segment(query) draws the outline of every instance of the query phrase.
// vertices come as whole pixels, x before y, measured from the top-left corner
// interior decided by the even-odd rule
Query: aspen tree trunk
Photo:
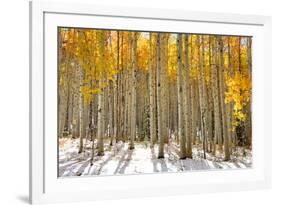
[[[224,67],[223,48],[223,42],[222,37],[219,37],[219,50],[220,54],[219,59],[219,65],[220,69],[219,73],[220,91],[220,99],[221,103],[222,119],[223,136],[224,142],[224,149],[225,159],[226,161],[230,159],[229,144],[228,128],[227,121],[225,104],[224,99],[225,99],[224,95],[225,91],[225,87],[224,72]]]
[[[67,90],[66,105],[66,112],[65,116],[63,134],[66,136],[68,136],[69,130],[69,118],[70,102],[70,81],[69,72],[67,72],[67,80],[68,78],[67,86]]]
[[[198,55],[198,72],[199,70],[198,76],[198,80],[199,86],[198,84],[199,92],[199,100],[200,112],[201,136],[203,147],[203,156],[205,160],[206,158],[206,149],[205,144],[206,146],[206,139],[205,141],[206,136],[205,121],[206,110],[205,103],[205,85],[204,64],[204,50],[203,39],[202,34],[201,36],[197,36]],[[201,58],[201,54],[200,50],[202,50],[202,59]]]
[[[124,118],[125,116],[124,122],[125,120],[125,135],[127,138],[130,134],[130,130],[129,129],[130,125],[131,121],[130,123],[129,118],[130,120],[129,115],[130,115],[129,110],[129,106],[130,98],[129,93],[131,89],[130,84],[130,71],[128,65],[128,60],[127,62],[127,66],[125,72],[125,100],[124,98],[125,102],[125,114]]]
[[[132,104],[131,121],[131,133],[129,149],[134,149],[134,141],[136,137],[136,108],[137,110],[136,103],[136,81],[137,63],[137,32],[134,32],[133,45],[133,61],[132,78]]]
[[[99,51],[101,55],[100,67],[100,71],[99,88],[101,89],[101,93],[98,94],[98,110],[97,135],[98,140],[97,145],[98,151],[97,155],[99,156],[103,156],[104,154],[104,145],[103,141],[104,135],[104,119],[105,121],[104,112],[104,94],[105,90],[104,85],[105,71],[106,67],[105,60],[105,32],[103,31],[102,30],[99,34]]]
[[[212,62],[211,70],[212,88],[212,93],[214,105],[214,126],[215,130],[214,135],[215,133],[214,140],[214,144],[213,153],[215,157],[216,155],[216,145],[219,140],[221,137],[222,132],[221,129],[220,110],[219,100],[218,79],[218,69],[217,62],[216,58],[217,58],[216,50],[215,46],[217,45],[216,42],[216,37],[212,37],[211,39],[213,40],[211,44],[212,46],[212,52],[214,60]]]
[[[97,133],[98,140],[97,144],[98,150],[98,156],[103,156],[104,152],[103,140],[104,134],[104,100],[104,88],[102,88],[102,94],[101,92],[98,96],[98,112]],[[99,81],[99,87],[102,87],[103,85],[103,81],[101,78]]]
[[[124,80],[124,71],[121,65],[120,70],[120,72],[118,76],[118,109],[118,141],[121,140],[124,142],[125,141],[123,133],[124,132],[123,127],[123,107],[124,109],[123,100],[123,94],[124,88],[123,84]]]
[[[161,82],[161,57],[160,53],[161,49],[160,40],[160,33],[157,33],[156,53],[157,63],[157,115],[158,133],[158,138],[159,142],[158,151],[158,158],[164,158],[164,139],[162,133],[162,116],[161,114],[162,110],[161,105],[162,107],[161,100],[161,91],[162,87]]]
[[[69,126],[68,124],[69,129],[69,133],[73,139],[73,123],[74,107],[74,88],[72,88],[71,91],[71,100],[70,107],[69,122]]]
[[[63,130],[62,127],[63,123],[62,112],[62,93],[63,89],[60,87],[62,87],[59,82],[61,78],[59,75],[58,86],[58,114],[59,112],[58,121],[58,136],[56,137],[60,138],[62,135]],[[64,53],[62,48],[62,44],[63,40],[61,33],[58,36],[58,56],[59,58],[58,60],[61,64],[63,61],[63,57]]]
[[[130,94],[131,92],[130,79],[131,69],[129,65],[130,61],[129,60],[130,46],[131,37],[129,33],[128,34],[128,38],[127,45],[128,43],[127,51],[127,55],[126,62],[124,67],[125,69],[124,73],[125,77],[125,97],[124,99],[125,103],[125,107],[124,114],[125,120],[124,118],[125,123],[124,128],[125,126],[125,131],[126,141],[129,135],[130,137],[130,122],[131,124],[130,118],[130,114],[131,114],[129,110],[130,108],[130,98],[131,98]],[[123,64],[123,44],[122,42],[121,58],[122,66]],[[122,36],[121,40],[123,43],[123,33]]]
[[[183,122],[183,97],[182,90],[183,92],[182,85],[182,34],[177,34],[177,42],[178,54],[177,52],[178,59],[177,57],[178,65],[177,72],[178,98],[178,134],[180,141],[180,159],[185,159],[186,157],[186,137],[183,132],[184,125]]]
[[[233,134],[234,136],[232,128],[233,114],[232,109],[233,111],[233,102],[230,102],[226,105],[227,119],[229,126],[228,132],[229,138],[229,142],[231,146],[229,148],[231,152],[232,148],[232,144],[231,141],[233,141],[234,137],[233,138]],[[231,54],[230,41],[230,37],[227,38],[228,58],[228,74],[230,77],[234,77],[233,67],[232,63]]]
[[[128,32],[128,47],[127,54],[128,52],[127,63],[127,70],[128,88],[128,107],[128,135],[131,136],[132,134],[131,123],[132,103],[132,77],[131,79],[132,73],[132,64],[131,66],[132,58],[132,42],[131,44],[132,39],[131,34],[132,33]]]
[[[108,82],[109,84],[108,80],[104,80],[107,82],[107,86],[104,89],[104,137],[106,137],[107,139],[109,132],[109,109],[108,111],[109,105],[109,91]]]
[[[197,110],[196,93],[196,89],[194,75],[190,80],[191,85],[191,89],[190,93],[191,97],[191,130],[192,144],[194,145],[196,144],[197,130]],[[191,65],[193,65],[193,35],[191,35]]]
[[[191,126],[191,112],[190,105],[191,107],[190,99],[191,101],[190,95],[190,91],[191,91],[190,87],[191,85],[189,75],[189,70],[188,51],[188,36],[189,35],[185,34],[184,39],[185,50],[184,61],[184,66],[185,64],[184,71],[184,108],[185,128],[185,132],[187,144],[187,156],[188,158],[192,158],[192,133],[190,132]]]
[[[109,115],[109,121],[108,119],[109,127],[109,132],[110,142],[110,146],[114,145],[113,144],[113,96],[112,91],[113,83],[110,79],[109,84],[108,94],[109,100],[108,98],[109,109],[108,107]]]
[[[210,147],[209,152],[213,152],[214,153],[215,144],[214,135],[214,122],[214,107],[213,94],[212,75],[213,70],[212,72],[213,67],[212,62],[213,64],[212,57],[213,59],[213,54],[211,46],[211,37],[209,34],[208,38],[208,42],[209,58],[209,69],[210,67],[209,73],[210,81],[209,79],[208,95],[208,109],[209,113],[208,118],[208,129],[210,132],[209,138],[210,142]]]
[[[173,134],[176,140],[176,143],[179,144],[178,133],[177,134],[178,130],[178,113],[177,104],[178,100],[177,89],[177,85],[176,83],[172,83],[171,90],[171,98],[170,100],[172,105],[171,106],[172,108],[171,109],[173,113],[173,121],[172,119],[173,125]]]
[[[65,92],[62,88],[60,91],[59,104],[60,104],[59,109],[60,114],[59,127],[59,137],[62,137],[63,136],[64,128],[65,121],[66,109],[65,96]]]
[[[73,95],[74,97],[74,105],[73,109],[74,109],[72,118],[73,130],[72,138],[74,138],[75,139],[79,137],[79,126],[78,122],[79,114],[79,83],[77,79],[75,82],[74,80],[74,86],[75,90]],[[77,71],[75,71],[75,78],[78,78],[79,80],[79,75]],[[76,70],[78,70],[77,68]]]
[[[87,146],[86,145],[88,139],[88,135],[89,121],[88,122],[89,118],[89,105],[88,105],[84,102],[84,98],[83,101],[83,124],[82,122],[83,126],[82,133],[83,137],[85,140],[84,144],[86,144],[83,146]]]
[[[120,132],[121,134],[121,127],[120,125],[121,121],[120,117],[121,113],[121,93],[122,91],[121,86],[122,72],[121,68],[118,73],[117,78],[117,123],[116,128],[117,126],[116,130],[117,128],[116,135],[116,141],[120,141],[121,139]]]
[[[161,92],[162,112],[161,111],[162,117],[162,134],[164,139],[164,143],[168,143],[168,138],[167,119],[167,84],[168,78],[167,80],[168,70],[168,60],[167,62],[168,54],[167,50],[168,48],[168,34],[164,33],[160,35],[160,41],[161,49],[160,53],[161,63],[161,81],[162,87]]]
[[[92,148],[91,153],[90,166],[94,165],[93,164],[94,158],[94,150],[95,152],[94,147],[95,147],[94,138],[94,117],[93,112],[95,111],[94,108],[94,96],[93,94],[93,98],[90,104],[90,115],[89,113],[90,123],[89,125],[90,129],[90,134],[92,142]]]
[[[66,68],[66,82],[62,82],[61,85],[59,83],[59,94],[58,98],[59,110],[59,128],[58,137],[62,137],[64,132],[65,122],[67,112],[66,111],[67,107],[66,98],[66,91],[65,87],[67,87],[67,82],[69,82],[68,75],[68,59],[64,59],[63,57],[64,53],[62,48],[62,44],[64,40],[64,36],[63,38],[62,35],[59,35],[58,41],[59,47],[59,62],[61,62],[61,64],[64,64]],[[63,77],[60,77],[60,81],[61,79]]]
[[[154,69],[152,65],[152,33],[150,33],[149,36],[149,90],[150,114],[150,135],[151,145],[153,146],[156,141],[156,134],[155,117],[154,112],[155,114],[155,95],[154,97],[155,92],[154,73]]]
[[[201,70],[202,76],[201,80],[202,84],[202,88],[203,94],[202,92],[203,108],[203,119],[202,117],[204,129],[203,130],[203,142],[204,158],[206,158],[207,143],[207,139],[209,139],[210,131],[209,129],[208,131],[208,124],[209,110],[207,109],[208,105],[207,84],[206,86],[206,73],[205,54],[205,46],[204,35],[201,35],[202,53],[202,65],[201,63],[202,68]]]
[[[247,142],[251,147],[252,141],[252,105],[251,107],[252,99],[252,93],[250,90],[250,99],[247,105],[246,110],[248,118],[246,124],[246,128]],[[248,66],[248,75],[249,79],[252,79],[252,44],[252,38],[250,37],[248,37],[247,42],[247,48]]]
[[[121,92],[120,97],[121,97],[120,101],[121,105],[121,110],[120,117],[121,119],[119,123],[122,125],[120,125],[121,131],[122,139],[124,142],[128,139],[127,138],[125,135],[125,116],[124,118],[125,112],[125,106],[126,108],[125,101],[125,92],[126,90],[125,85],[126,71],[125,73],[126,67],[125,65],[124,67],[123,52],[123,48],[124,44],[123,31],[121,34],[121,43],[120,56],[121,66],[120,66],[122,70],[121,73],[120,84],[121,88]]]
[[[93,110],[94,112],[93,107],[93,101],[94,97],[90,103],[89,108],[89,120],[88,118],[89,126],[89,133],[90,139],[92,142],[93,138]]]
[[[205,132],[206,134],[205,139],[205,143],[206,151],[209,152],[210,152],[212,144],[212,104],[211,106],[212,101],[210,84],[208,80],[207,79],[210,75],[209,76],[209,71],[207,68],[207,58],[205,54],[211,50],[208,47],[208,51],[207,52],[205,48],[207,47],[205,42],[206,36],[204,36],[206,35],[202,36],[203,40],[203,46],[202,50],[203,56],[203,69],[204,77],[203,82],[204,92],[203,97],[204,95],[205,119]],[[208,61],[210,60],[210,54],[209,52]],[[209,42],[208,41],[208,46],[209,46]]]
[[[79,134],[80,140],[79,149],[78,153],[82,153],[83,151],[83,136],[84,138],[83,131],[83,111],[84,107],[82,91],[81,91],[83,84],[83,70],[81,66],[80,69],[80,76],[79,80],[80,78],[79,90],[80,88],[79,93]]]
[[[120,40],[119,35],[119,31],[117,31],[117,51],[116,49],[117,55],[116,67],[117,73],[114,77],[114,78],[113,99],[114,103],[113,104],[113,133],[113,143],[116,143],[117,135],[117,122],[118,116],[117,117],[118,106],[117,108],[118,102],[117,104],[118,96],[118,92],[117,94],[118,88],[118,80],[119,66],[119,62],[120,56],[119,58],[120,48],[119,42]]]

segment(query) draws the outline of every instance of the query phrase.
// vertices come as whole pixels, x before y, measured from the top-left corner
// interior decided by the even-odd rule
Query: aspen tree
[[[211,69],[211,75],[212,89],[212,93],[214,105],[214,143],[213,154],[216,155],[216,146],[217,142],[221,139],[221,135],[222,133],[221,129],[220,110],[219,100],[218,79],[218,71],[217,60],[216,43],[216,37],[211,36],[211,44],[213,57]]]
[[[191,125],[192,141],[194,145],[196,144],[197,130],[197,105],[198,103],[196,101],[196,81],[195,76],[192,76],[191,81],[191,117],[192,115]],[[191,64],[192,66],[194,62],[193,59],[193,53],[194,55],[193,48],[193,35],[191,35]]]
[[[233,112],[232,113],[233,107],[233,102],[230,102],[226,105],[227,119],[229,127],[228,128],[229,142],[231,142],[232,141],[234,137],[232,136],[234,135],[232,130]],[[231,54],[230,37],[228,37],[227,40],[227,47],[228,65],[228,76],[232,78],[234,77],[234,73],[233,68]],[[231,151],[231,146],[230,149]]]
[[[105,90],[104,85],[105,79],[104,81],[105,75],[106,64],[105,61],[105,47],[106,35],[105,31],[100,31],[98,34],[98,40],[99,44],[98,48],[100,53],[100,66],[99,70],[100,76],[98,84],[101,91],[98,95],[98,112],[97,131],[97,136],[98,140],[97,144],[98,152],[98,156],[100,156],[104,155],[104,144],[103,140],[104,136],[104,110],[104,94]]]
[[[157,128],[158,134],[158,142],[159,140],[158,149],[158,158],[164,158],[164,139],[162,133],[162,113],[161,92],[162,88],[161,81],[161,57],[160,53],[161,49],[160,40],[161,34],[157,32],[156,52],[157,63],[157,118],[158,130]]]
[[[248,145],[251,145],[252,135],[252,117],[251,113],[252,109],[251,100],[252,93],[250,90],[250,99],[248,103],[246,108],[247,112],[248,119],[246,123],[246,133],[247,137]],[[249,79],[252,79],[252,45],[252,38],[250,37],[248,37],[247,42],[247,56],[248,76]]]
[[[222,37],[218,37],[219,43],[219,69],[220,67],[219,72],[220,92],[221,109],[222,113],[222,127],[223,133],[224,149],[225,159],[226,161],[230,159],[229,144],[228,127],[227,122],[225,100],[224,94],[225,92],[225,86],[224,71],[224,67],[223,48],[223,42]]]
[[[183,97],[182,90],[183,92],[182,85],[182,34],[177,34],[177,47],[178,49],[177,53],[178,59],[177,57],[178,65],[177,72],[177,76],[178,102],[178,134],[180,142],[180,159],[185,159],[186,157],[186,138],[183,132],[183,126],[184,128],[183,121]]]
[[[191,110],[190,108],[191,104],[190,99],[191,101],[190,94],[191,91],[190,86],[191,86],[189,74],[190,68],[189,70],[188,49],[188,36],[189,35],[185,34],[184,39],[184,49],[185,47],[184,54],[184,78],[183,77],[184,85],[184,107],[183,105],[184,110],[185,128],[185,132],[187,144],[187,156],[188,158],[192,158],[192,132],[190,132],[191,126]]]
[[[133,60],[132,79],[132,98],[131,102],[132,107],[131,118],[131,131],[130,144],[129,149],[134,149],[134,141],[136,137],[136,108],[137,110],[136,103],[136,81],[137,63],[137,32],[134,32],[133,39]]]
[[[150,118],[150,133],[151,145],[153,145],[156,141],[156,134],[155,117],[154,112],[155,114],[155,92],[154,73],[154,69],[152,65],[152,60],[153,56],[152,51],[153,50],[152,43],[152,33],[150,33],[149,36],[149,92]]]

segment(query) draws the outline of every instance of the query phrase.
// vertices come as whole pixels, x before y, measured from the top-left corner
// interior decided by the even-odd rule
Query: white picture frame
[[[271,18],[264,16],[229,14],[155,9],[111,7],[79,3],[71,3],[40,1],[32,1],[30,5],[30,203],[39,204],[54,202],[69,202],[95,200],[140,197],[173,195],[227,191],[234,191],[265,188],[271,187]],[[156,31],[166,31],[200,33],[248,35],[253,36],[253,149],[253,165],[252,169],[239,170],[213,171],[139,175],[73,178],[59,179],[56,174],[57,143],[56,138],[56,105],[57,53],[56,28],[59,26],[90,27],[99,28]],[[79,189],[74,189],[70,187],[79,187]]]

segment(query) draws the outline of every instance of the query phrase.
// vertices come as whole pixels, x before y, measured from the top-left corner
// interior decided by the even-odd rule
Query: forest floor
[[[165,159],[157,159],[158,146],[156,145],[152,149],[148,143],[135,143],[135,149],[131,150],[128,149],[128,143],[119,142],[114,146],[109,146],[109,143],[105,142],[104,149],[104,156],[97,156],[95,155],[93,165],[90,165],[91,151],[91,143],[89,140],[85,146],[84,152],[78,154],[79,139],[72,139],[64,138],[59,141],[59,177],[76,176],[99,175],[110,175],[133,174],[149,173],[170,172],[177,172],[197,170],[228,169],[250,168],[252,165],[252,159],[251,150],[245,150],[243,155],[242,148],[238,147],[235,153],[231,156],[231,160],[227,161],[223,161],[223,154],[217,153],[216,158],[210,153],[206,153],[206,159],[203,159],[203,152],[201,146],[193,146],[193,159],[179,160],[179,147],[174,143],[169,143],[169,145],[165,145]]]

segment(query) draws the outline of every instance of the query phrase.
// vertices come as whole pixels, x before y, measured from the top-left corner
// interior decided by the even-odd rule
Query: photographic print
[[[251,116],[252,74],[252,36],[240,36],[205,34],[114,30],[80,28],[58,27],[58,131],[58,177],[120,175],[196,171],[243,169],[252,167],[252,120]]]

